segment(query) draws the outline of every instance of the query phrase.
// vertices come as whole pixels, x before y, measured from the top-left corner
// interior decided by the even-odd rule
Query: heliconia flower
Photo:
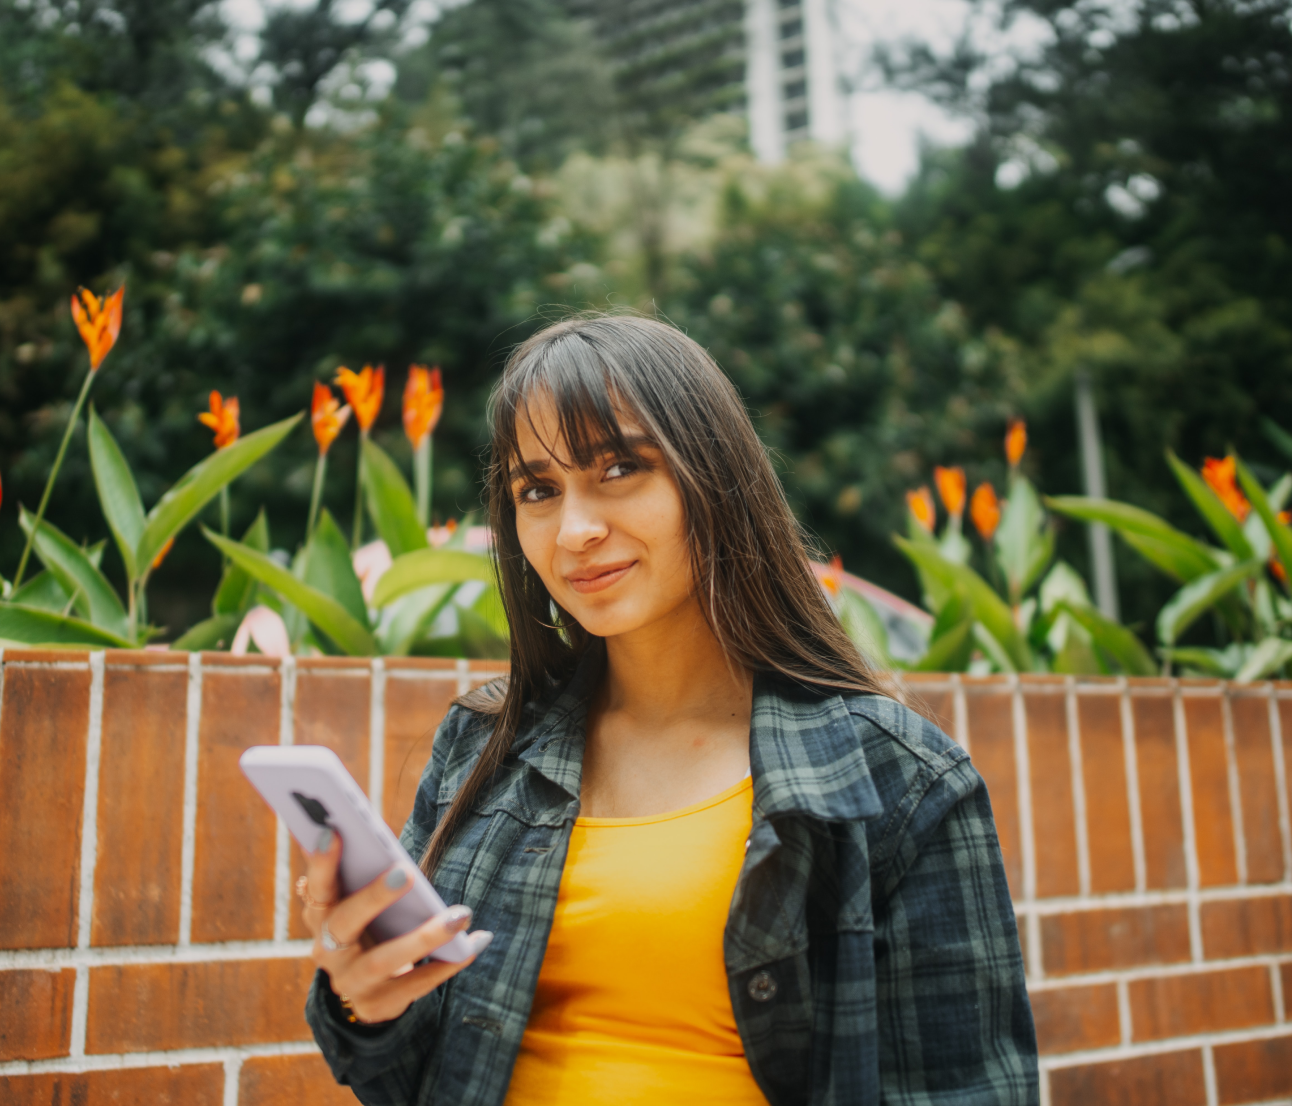
[[[832,557],[828,567],[818,573],[819,580],[824,589],[832,596],[836,597],[840,594],[841,586],[841,578],[843,571],[841,556],[837,554]]]
[[[347,406],[340,406],[330,387],[320,382],[315,382],[311,406],[311,420],[313,432],[321,454],[326,454],[330,446],[339,434],[351,414],[351,408]]]
[[[268,656],[285,657],[290,653],[290,640],[284,621],[278,613],[265,606],[256,606],[251,609],[244,618],[235,635],[230,651],[234,655],[245,655],[251,642],[255,644],[260,653]]]
[[[173,547],[176,538],[172,535],[164,544],[151,563],[151,568],[156,569],[160,566]]]
[[[919,526],[929,533],[933,532],[936,519],[936,510],[932,494],[927,486],[923,486],[918,489],[906,492],[906,500],[909,511]]]
[[[1011,468],[1017,467],[1023,457],[1027,443],[1027,432],[1025,420],[1015,419],[1009,422],[1005,439],[1005,449],[1007,460]]]
[[[237,441],[240,433],[239,414],[239,402],[237,397],[222,398],[220,392],[212,390],[209,397],[210,411],[197,414],[197,419],[214,431],[214,444],[217,449],[223,449]]]
[[[415,449],[427,435],[433,433],[439,421],[443,410],[444,394],[439,367],[429,368],[423,365],[411,365],[403,397],[403,421],[406,434]]]
[[[365,365],[361,372],[356,373],[343,366],[338,369],[335,381],[341,388],[362,430],[369,430],[380,411],[384,395],[384,365],[378,365],[375,370],[369,365]]]
[[[964,509],[966,494],[966,477],[963,469],[959,467],[947,467],[937,466],[934,470],[934,479],[940,497],[948,513],[952,515],[960,515]]]
[[[1230,456],[1222,459],[1208,457],[1204,459],[1201,473],[1204,480],[1234,517],[1240,522],[1245,521],[1251,509],[1251,505],[1238,486],[1236,476],[1236,463],[1234,457]]]
[[[970,517],[975,527],[984,540],[990,541],[998,528],[1001,518],[1001,509],[997,495],[992,485],[984,481],[975,490],[970,502]]]
[[[124,290],[124,283],[117,291],[102,301],[82,286],[71,298],[71,312],[79,332],[90,354],[91,371],[96,371],[113,347],[121,331]]]
[[[1287,583],[1287,573],[1282,562],[1276,554],[1271,554],[1269,561],[1269,567],[1273,575],[1282,583]],[[1283,511],[1278,513],[1277,518],[1280,523],[1287,525],[1292,522],[1292,511]]]

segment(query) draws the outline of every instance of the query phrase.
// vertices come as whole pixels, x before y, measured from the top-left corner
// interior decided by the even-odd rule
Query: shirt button
[[[773,977],[766,971],[760,971],[750,978],[748,985],[748,992],[753,1001],[764,1002],[771,1000],[777,992],[777,984]]]

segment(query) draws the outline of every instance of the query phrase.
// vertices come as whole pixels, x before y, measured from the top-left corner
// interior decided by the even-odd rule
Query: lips
[[[580,570],[575,574],[566,577],[571,587],[582,595],[598,592],[610,587],[623,578],[636,565],[636,560],[623,563],[603,566],[596,566]]]

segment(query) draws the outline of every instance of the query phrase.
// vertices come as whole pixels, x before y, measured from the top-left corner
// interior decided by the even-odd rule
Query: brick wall
[[[396,829],[406,816],[435,725],[455,695],[497,671],[497,665],[429,660],[294,660],[147,653],[9,652],[0,657],[0,1101],[251,1106],[355,1101],[331,1082],[300,1014],[309,968],[291,889],[297,871],[285,833],[241,777],[235,759],[249,743],[326,743],[338,752]],[[908,686],[969,751],[990,787],[1019,920],[1042,1051],[1044,1101],[1053,1106],[1214,1106],[1292,1101],[1292,853],[1288,761],[1292,759],[1292,687],[1155,680],[974,679],[908,676]]]

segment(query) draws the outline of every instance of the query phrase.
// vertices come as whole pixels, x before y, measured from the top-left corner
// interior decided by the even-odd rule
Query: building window
[[[785,119],[785,127],[787,132],[791,132],[807,128],[808,121],[808,114],[806,110],[802,110],[791,112],[786,114]]]
[[[784,87],[784,99],[789,100],[800,98],[806,95],[806,82],[803,80],[788,82]]]
[[[787,21],[781,24],[780,31],[780,35],[782,39],[789,39],[798,36],[802,34],[802,20],[795,18]]]
[[[805,57],[803,49],[784,51],[781,58],[783,68],[787,69],[791,69],[803,66]]]

